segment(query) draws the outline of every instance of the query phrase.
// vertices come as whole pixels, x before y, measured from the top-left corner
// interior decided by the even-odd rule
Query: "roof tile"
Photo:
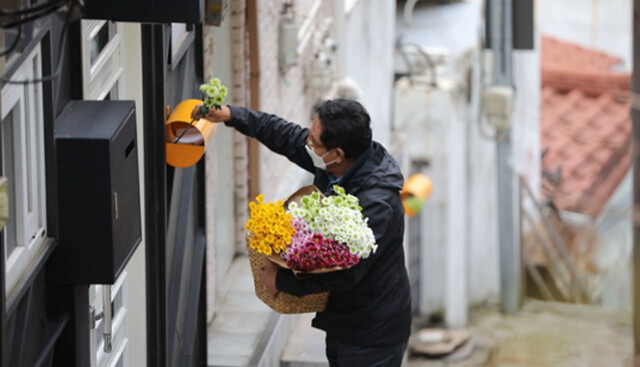
[[[549,173],[561,172],[560,180],[554,183],[548,179],[555,176],[548,174],[543,176],[543,194],[551,198],[559,209],[585,213],[595,218],[621,181],[631,165],[629,150],[631,127],[629,104],[630,75],[614,73],[611,68],[621,62],[619,58],[545,36],[542,43],[541,146],[546,153],[542,160],[542,171]]]

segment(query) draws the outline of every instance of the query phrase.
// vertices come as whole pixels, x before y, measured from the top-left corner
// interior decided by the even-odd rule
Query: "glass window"
[[[44,140],[42,110],[42,87],[40,83],[22,85],[10,84],[2,87],[2,123],[0,127],[1,145],[1,175],[7,178],[9,185],[10,218],[6,227],[2,232],[6,277],[6,297],[9,297],[20,279],[28,275],[31,266],[36,258],[41,252],[45,243],[46,229]],[[12,77],[18,80],[38,78],[42,77],[40,46],[37,46]]]
[[[104,49],[108,43],[110,39],[110,30],[109,23],[103,22],[97,29],[96,35],[90,41],[90,63],[93,65],[97,58]]]
[[[122,42],[121,30],[122,26],[117,23],[101,20],[81,20],[82,38],[81,48],[82,52],[82,66],[84,93],[84,98],[92,100],[103,100],[112,91],[123,71],[121,56],[122,54]],[[110,99],[116,99],[112,93]]]

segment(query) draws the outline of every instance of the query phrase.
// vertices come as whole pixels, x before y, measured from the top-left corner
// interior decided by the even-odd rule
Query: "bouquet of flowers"
[[[199,109],[200,115],[204,116],[208,115],[211,109],[215,109],[220,110],[228,94],[228,88],[222,84],[220,78],[213,78],[208,81],[210,82],[200,85],[199,89],[205,97],[202,105]],[[178,143],[181,139],[193,125],[196,119],[192,119],[188,125],[175,139],[172,143]]]
[[[209,113],[210,109],[214,108],[220,110],[222,105],[227,97],[228,91],[227,87],[221,84],[221,80],[218,78],[213,78],[209,80],[209,83],[202,84],[199,89],[206,97],[204,100],[204,104],[201,108],[201,114],[206,115]]]
[[[311,192],[302,196],[294,194],[287,202],[264,203],[264,195],[259,195],[256,202],[250,204],[250,217],[245,228],[252,233],[249,246],[253,249],[268,256],[278,264],[298,272],[317,273],[349,268],[376,251],[377,247],[372,230],[368,226],[368,219],[364,217],[357,197],[346,193],[342,187],[335,185],[334,190],[336,195],[325,197],[316,188]]]

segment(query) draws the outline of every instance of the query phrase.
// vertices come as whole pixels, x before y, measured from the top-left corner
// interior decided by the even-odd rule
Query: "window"
[[[171,23],[171,56],[170,63],[172,70],[176,67],[193,42],[195,38],[195,32],[187,27],[187,25],[180,23]]]
[[[128,274],[124,270],[111,289],[112,327],[112,352],[104,352],[104,318],[96,321],[95,326],[90,333],[90,364],[92,367],[115,366],[130,366],[129,357],[129,333],[127,329],[128,317],[128,312],[127,304],[129,303],[128,296],[129,292],[128,287]],[[91,285],[89,288],[89,294],[90,304],[94,307],[96,315],[104,312],[103,301],[103,293],[104,285]]]
[[[118,88],[117,82],[123,71],[121,58],[122,50],[122,38],[120,30],[121,26],[113,22],[101,20],[82,20],[81,24],[82,30],[82,53],[83,75],[84,98],[90,100],[102,100],[106,98],[109,93]],[[111,93],[111,99],[116,99]]]
[[[9,199],[10,215],[8,223],[2,233],[6,276],[6,298],[10,296],[18,282],[29,273],[30,266],[44,248],[46,233],[44,142],[42,106],[42,87],[40,83],[23,85],[11,84],[2,87],[2,117],[0,130],[1,174],[6,177],[9,183]],[[40,46],[34,49],[12,77],[18,80],[38,78],[42,77]]]

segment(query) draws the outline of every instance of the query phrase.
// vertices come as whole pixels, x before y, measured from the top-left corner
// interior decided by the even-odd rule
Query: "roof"
[[[556,207],[561,210],[583,213],[595,219],[631,167],[630,143],[631,127],[629,96],[631,75],[614,72],[614,67],[621,62],[619,58],[545,36],[542,41],[541,149],[542,153],[543,196],[553,200]]]

